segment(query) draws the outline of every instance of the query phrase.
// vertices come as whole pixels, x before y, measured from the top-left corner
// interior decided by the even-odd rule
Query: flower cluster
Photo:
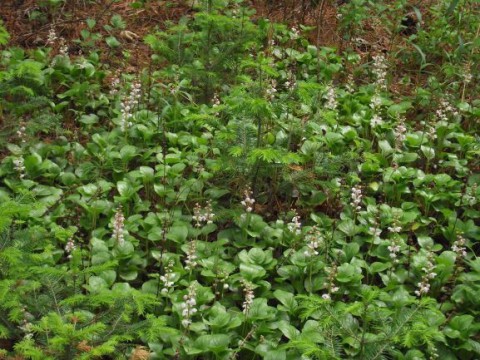
[[[187,257],[185,261],[185,269],[188,270],[193,270],[197,265],[197,257],[198,259],[196,252],[196,242],[197,241],[193,240],[188,244]]]
[[[307,250],[305,250],[304,255],[307,257],[311,257],[315,256],[319,254],[317,250],[323,243],[324,239],[319,229],[315,226],[313,226],[308,232],[306,236],[307,244]]]
[[[373,56],[373,72],[375,76],[376,77],[375,82],[376,87],[380,90],[386,90],[386,83],[387,69],[388,67],[385,56],[383,54],[379,54],[375,56]]]
[[[300,33],[298,29],[295,26],[291,28],[290,35],[291,39],[293,39],[294,40],[299,38],[300,37]]]
[[[68,56],[69,47],[68,46],[66,43],[64,38],[60,38],[60,43],[59,54],[63,56]]]
[[[59,45],[59,54],[63,56],[68,56],[68,53],[69,49],[64,38],[62,37],[58,37],[56,32],[53,26],[49,29],[49,33],[47,38],[46,45],[53,46]],[[57,59],[53,59],[52,66],[54,66]]]
[[[76,248],[76,246],[73,237],[70,237],[65,246],[65,251],[68,255],[69,260],[70,259],[72,258],[72,254],[71,254]]]
[[[393,262],[393,263],[398,264],[399,262],[398,255],[401,251],[402,239],[399,234],[402,230],[402,228],[398,219],[398,215],[395,215],[392,224],[392,226],[388,227],[388,232],[393,233],[393,237],[390,244],[387,248],[389,251],[389,255]]]
[[[456,254],[456,258],[465,258],[467,255],[465,244],[466,244],[466,240],[461,234],[457,235],[457,238],[452,246],[452,252],[453,250]]]
[[[245,299],[243,303],[243,313],[247,315],[253,303],[253,301],[255,297],[252,284],[244,280],[242,280],[242,284],[244,289]]]
[[[338,105],[338,103],[336,97],[335,89],[333,85],[334,84],[329,84],[327,88],[326,97],[327,101],[325,105],[326,108],[332,110],[336,110]]]
[[[24,143],[26,142],[26,128],[24,124],[21,124],[21,125],[17,131],[17,136],[23,144]]]
[[[162,281],[163,285],[163,287],[161,291],[162,294],[167,294],[171,288],[173,288],[174,284],[174,280],[173,265],[174,265],[173,261],[169,261],[167,265],[165,267],[165,271],[164,275],[160,276],[160,280]]]
[[[291,72],[289,72],[288,76],[288,80],[284,83],[286,89],[290,92],[293,92],[295,89],[297,85],[296,76]]]
[[[471,70],[471,66],[470,63],[466,63],[463,70],[462,75],[465,84],[469,84],[472,80],[473,79],[473,75]]]
[[[58,37],[55,30],[53,26],[52,26],[49,31],[48,37],[47,38],[46,45],[55,45],[58,38]]]
[[[195,222],[195,226],[198,227],[202,226],[202,223],[211,224],[213,223],[214,215],[210,199],[206,204],[204,208],[202,210],[202,208],[197,202],[194,208],[194,214],[191,219]]]
[[[130,120],[134,117],[132,112],[139,102],[141,95],[141,83],[135,82],[132,86],[130,93],[126,99],[121,103],[121,119],[120,128],[124,133],[128,127],[132,126],[132,122]]]
[[[290,223],[286,225],[288,226],[286,227],[290,230],[289,231],[296,235],[300,235],[301,231],[301,226],[300,217],[296,211],[297,210],[293,210],[294,214],[294,215]]]
[[[402,228],[399,221],[399,217],[400,216],[396,215],[393,220],[392,222],[392,226],[388,227],[388,231],[392,233],[400,233],[402,230]]]
[[[415,292],[416,295],[420,297],[421,296],[428,293],[430,289],[430,281],[434,278],[435,278],[437,274],[434,271],[436,267],[433,263],[433,253],[429,252],[427,256],[427,261],[426,265],[422,269],[423,274],[422,279],[417,285],[418,289]]]
[[[379,215],[378,210],[376,207],[373,212],[372,216],[369,217],[369,226],[370,224],[368,231],[372,236],[376,237],[380,237],[382,231],[381,227],[379,223]]]
[[[346,88],[347,92],[352,93],[355,91],[355,80],[353,74],[349,73],[347,77],[347,81],[345,85],[345,90]]]
[[[370,121],[370,125],[373,129],[374,128],[384,123],[383,119],[380,114],[381,104],[382,104],[381,99],[381,97],[377,94],[376,94],[372,96],[370,104],[370,107],[373,111],[373,115],[371,120]]]
[[[125,241],[124,240],[124,231],[125,233],[124,224],[125,218],[122,211],[122,207],[120,206],[119,205],[116,212],[114,217],[114,221],[112,237],[116,242],[119,246],[123,246]]]
[[[444,122],[448,122],[449,120],[449,115],[455,117],[459,115],[458,111],[455,109],[447,99],[443,98],[440,102],[438,109],[436,111],[436,115],[438,120]]]
[[[422,124],[424,125],[425,133],[430,141],[434,141],[437,138],[436,121],[434,120],[428,123],[424,122]]]
[[[110,95],[114,95],[118,93],[118,88],[120,84],[120,79],[118,75],[119,74],[115,74],[115,76],[111,79],[110,84]]]
[[[401,150],[401,149],[406,138],[405,134],[407,130],[406,126],[405,125],[405,120],[401,117],[395,129],[395,147],[397,151]]]
[[[25,333],[24,338],[25,339],[31,339],[33,336],[34,335],[33,330],[33,324],[29,321],[27,319],[23,319],[22,321],[22,325],[19,326],[19,329]]]
[[[477,203],[477,195],[476,195],[478,187],[477,183],[474,183],[470,188],[466,188],[463,196],[462,201],[466,204],[473,206]]]
[[[215,107],[213,108],[220,106],[221,103],[218,93],[214,93],[214,96],[212,102],[212,107]]]
[[[328,275],[328,281],[327,281],[322,285],[327,288],[327,293],[324,293],[321,297],[326,300],[331,300],[331,294],[337,293],[340,290],[338,286],[335,285],[335,278],[337,274],[337,265],[335,264],[334,263],[330,269],[326,269],[326,271]]]
[[[20,179],[23,179],[25,176],[25,171],[24,160],[22,156],[21,156],[18,158],[13,160],[14,167],[15,169],[19,174]]]
[[[359,185],[357,185],[351,188],[351,198],[352,200],[350,204],[354,209],[356,211],[362,210],[361,209],[361,203],[363,196],[361,188]]]
[[[370,126],[373,128],[379,126],[383,124],[383,120],[381,116],[376,113],[375,113],[370,121]]]
[[[401,238],[397,235],[391,240],[391,244],[386,248],[389,250],[389,255],[393,262],[393,263],[397,264],[399,263],[398,254],[400,252],[401,248]]]
[[[274,79],[273,78],[270,82],[270,85],[265,91],[267,99],[271,101],[272,100],[275,98],[275,94],[277,93],[277,87],[276,89],[277,83],[278,82]]]
[[[182,312],[182,320],[181,322],[184,327],[187,328],[191,325],[192,321],[191,319],[194,314],[198,311],[196,307],[197,304],[196,299],[196,288],[194,283],[188,289],[188,294],[184,295],[183,298],[184,302],[181,304]]]
[[[245,208],[245,209],[248,213],[253,211],[255,202],[255,199],[251,196],[253,196],[252,192],[250,188],[246,188],[244,192],[244,200],[240,202]]]

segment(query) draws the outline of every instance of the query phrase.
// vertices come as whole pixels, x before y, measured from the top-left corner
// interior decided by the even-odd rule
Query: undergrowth
[[[207,0],[192,2],[192,13],[162,30],[153,30],[143,40],[152,50],[151,65],[136,72],[113,70],[99,59],[102,48],[122,59],[122,31],[129,31],[120,15],[113,16],[103,38],[92,18],[76,43],[83,52],[73,56],[70,44],[56,34],[54,23],[44,47],[25,49],[8,46],[9,33],[0,26],[1,63],[0,72],[0,136],[5,145],[0,151],[0,359],[475,359],[480,356],[479,170],[480,164],[478,77],[480,34],[479,9],[475,1],[437,1],[427,12],[401,0],[376,2],[364,0],[340,1],[337,9],[342,49],[316,46],[305,38],[314,29],[302,25],[291,27],[262,18],[251,19],[255,12],[241,1]],[[388,47],[364,42],[371,21],[391,38]],[[63,1],[47,1],[41,9],[56,11]]]

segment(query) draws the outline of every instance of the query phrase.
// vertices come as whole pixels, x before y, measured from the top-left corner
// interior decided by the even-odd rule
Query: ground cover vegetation
[[[480,355],[480,188],[479,94],[480,2],[473,0],[438,0],[424,6],[404,0],[301,1],[305,23],[290,24],[260,16],[251,5],[238,0],[184,1],[185,15],[140,35],[127,26],[130,20],[110,8],[107,21],[100,26],[95,13],[85,19],[78,38],[62,38],[59,16],[66,6],[87,7],[92,1],[43,0],[27,13],[27,22],[39,22],[44,43],[24,47],[13,45],[7,26],[0,26],[0,327],[0,359],[478,359]],[[320,22],[328,11],[334,11],[336,44],[322,47]],[[173,2],[145,0],[111,2],[144,12],[155,2],[167,9]],[[127,67],[136,55],[127,48],[132,40],[144,44],[145,66]],[[290,7],[266,1],[264,9],[280,12]]]

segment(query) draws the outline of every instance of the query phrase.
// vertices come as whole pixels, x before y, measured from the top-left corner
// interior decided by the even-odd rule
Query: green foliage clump
[[[462,44],[462,51],[449,58],[435,44],[433,34],[449,28],[442,40],[450,47],[459,39],[450,33],[465,34],[478,27],[478,19],[470,15],[476,8],[441,1],[406,40],[400,52],[384,52],[374,48],[359,56],[356,39],[368,30],[366,23],[372,17],[383,20],[384,30],[401,35],[407,2],[351,1],[339,8],[340,35],[348,46],[341,48],[313,46],[301,33],[309,28],[292,28],[263,19],[251,20],[254,12],[239,1],[193,1],[190,15],[143,39],[153,52],[151,67],[135,74],[114,73],[100,61],[92,19],[78,41],[88,52],[72,56],[53,35],[46,48],[27,50],[7,48],[1,52],[0,82],[2,133],[6,145],[0,163],[0,344],[0,358],[55,359],[462,359],[476,359],[480,353],[479,324],[480,263],[478,259],[480,188],[477,84],[474,80],[479,35]],[[126,20],[115,14],[107,27],[109,52],[121,50],[117,36],[128,28]],[[398,79],[415,89],[405,94],[392,85]],[[469,23],[455,27],[463,16]]]

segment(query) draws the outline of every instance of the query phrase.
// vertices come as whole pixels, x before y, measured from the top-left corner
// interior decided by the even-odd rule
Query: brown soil
[[[34,0],[3,0],[0,9],[0,17],[11,36],[10,46],[18,46],[26,49],[45,46],[50,30],[53,26],[58,36],[64,38],[69,48],[70,55],[77,55],[81,49],[75,40],[81,38],[81,30],[88,29],[86,19],[93,19],[97,22],[91,32],[98,32],[107,37],[109,32],[104,29],[114,14],[120,15],[127,25],[125,30],[114,34],[122,44],[122,50],[128,50],[132,55],[127,66],[127,71],[137,69],[148,64],[150,56],[149,48],[141,42],[144,36],[157,28],[162,29],[171,21],[176,22],[182,17],[192,14],[191,0],[163,1],[146,1],[144,7],[137,9],[132,7],[133,0],[116,1],[112,0],[67,0],[64,5],[55,7],[45,5],[48,1]],[[322,5],[313,8],[307,6],[296,0],[289,0],[274,2],[267,0],[253,0],[249,3],[256,9],[256,17],[267,17],[273,20],[285,22],[294,25],[304,24],[310,26],[319,26],[319,31],[314,30],[310,32],[310,40],[320,45],[334,46],[338,44],[338,36],[336,30],[336,9],[325,0]],[[117,55],[107,47],[105,43],[101,41],[96,47],[102,46],[104,60],[115,68]]]

